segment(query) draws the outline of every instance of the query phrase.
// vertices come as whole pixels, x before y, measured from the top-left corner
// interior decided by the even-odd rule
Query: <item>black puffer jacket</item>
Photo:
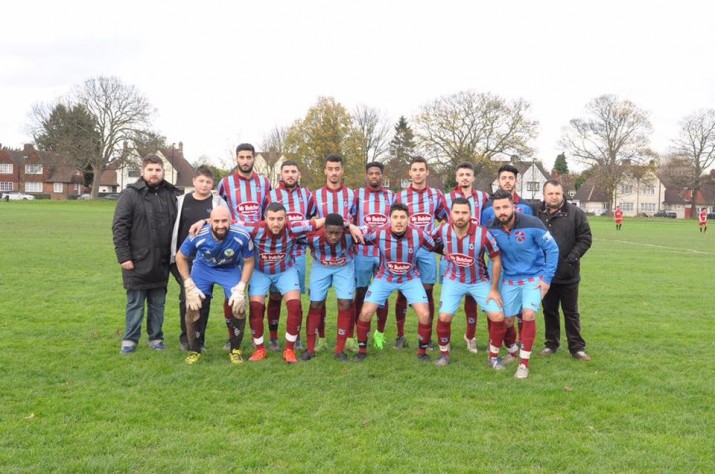
[[[543,202],[534,208],[535,213],[547,228],[559,247],[559,261],[556,274],[552,282],[559,284],[574,283],[580,281],[580,259],[592,245],[592,233],[586,215],[579,207],[564,201],[562,205],[553,215],[548,212]]]
[[[166,286],[169,272],[170,248],[173,224],[177,215],[177,196],[181,193],[170,183],[163,181],[154,189],[149,188],[144,180],[140,178],[136,183],[131,184],[121,193],[116,206],[112,228],[116,255],[119,263],[131,260],[134,265],[134,270],[122,270],[124,288],[131,290],[144,290]]]

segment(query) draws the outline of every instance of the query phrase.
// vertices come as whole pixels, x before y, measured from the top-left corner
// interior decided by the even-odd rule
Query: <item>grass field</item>
[[[549,359],[534,356],[530,377],[522,382],[512,378],[513,368],[497,373],[485,367],[485,319],[480,317],[477,335],[481,352],[470,355],[462,342],[464,315],[454,318],[452,366],[441,368],[418,364],[414,351],[371,350],[366,363],[342,365],[325,353],[310,362],[288,367],[277,354],[260,364],[231,365],[221,347],[227,334],[220,313],[212,312],[207,339],[208,353],[197,366],[186,366],[178,346],[177,285],[170,281],[164,330],[169,349],[161,354],[148,350],[144,333],[138,352],[128,358],[119,355],[126,299],[110,236],[114,202],[35,202],[0,202],[0,469],[4,472],[64,471],[205,472],[230,471],[353,472],[715,472],[713,408],[715,364],[713,297],[715,261],[715,227],[706,236],[698,233],[695,221],[626,219],[619,233],[608,217],[591,218],[595,244],[583,260],[581,295],[582,324],[592,362],[574,361],[565,349]],[[415,348],[416,320],[410,312],[406,329]],[[334,342],[335,306],[329,312],[329,339]],[[543,323],[538,319],[537,351],[543,346]],[[386,335],[394,339],[394,320],[391,314]]]

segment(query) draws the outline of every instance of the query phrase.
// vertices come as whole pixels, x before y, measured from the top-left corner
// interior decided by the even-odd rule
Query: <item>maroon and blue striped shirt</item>
[[[478,191],[473,189],[471,195],[468,196],[464,194],[460,188],[456,188],[451,192],[444,195],[443,207],[446,215],[442,220],[449,222],[451,219],[451,206],[455,199],[460,198],[465,198],[470,202],[472,215],[471,222],[474,224],[487,224],[481,222],[482,209],[488,200],[488,195],[482,191]]]
[[[409,211],[410,224],[414,226],[422,229],[429,233],[434,229],[436,220],[444,220],[447,218],[445,212],[442,192],[436,188],[426,187],[424,189],[418,190],[410,186],[395,196],[394,202],[407,204]]]
[[[317,209],[318,217],[325,217],[331,213],[340,214],[346,221],[351,222],[356,213],[356,208],[355,191],[342,185],[336,189],[332,189],[325,186],[313,192],[313,195]]]
[[[317,209],[312,194],[308,189],[296,186],[291,190],[286,188],[283,182],[280,182],[278,187],[271,190],[268,196],[268,203],[277,202],[282,204],[286,209],[286,217],[288,222],[307,220],[317,215]],[[301,245],[296,245],[293,249],[293,256],[297,257],[305,254],[305,248]]]
[[[452,223],[444,223],[432,233],[435,240],[443,244],[443,254],[448,263],[446,271],[443,278],[457,281],[461,283],[473,284],[490,279],[484,259],[485,252],[491,259],[500,254],[500,250],[495,239],[485,227],[470,222],[467,234],[460,239]]]
[[[415,278],[419,278],[419,272],[416,265],[416,258],[417,252],[422,246],[432,252],[435,248],[435,243],[432,237],[421,229],[410,225],[402,235],[398,236],[393,233],[390,226],[387,225],[374,230],[361,227],[366,243],[370,243],[378,248],[380,253],[380,264],[375,277],[399,284]]]
[[[254,171],[250,178],[245,178],[237,173],[232,174],[223,178],[219,183],[217,188],[219,195],[226,201],[231,212],[233,221],[254,222],[262,220],[265,207],[267,203],[267,197],[271,187],[268,178],[259,175]]]
[[[377,190],[370,188],[361,187],[356,192],[357,208],[356,221],[356,225],[361,226],[366,226],[372,229],[389,224],[389,210],[394,198],[392,191],[383,187]],[[361,255],[374,257],[379,256],[379,252],[378,248],[372,245],[358,245],[356,247],[356,252]]]
[[[353,253],[352,251],[354,243],[352,236],[346,232],[341,239],[334,245],[329,244],[325,236],[325,228],[323,227],[317,231],[309,234],[304,240],[311,250],[311,254],[314,260],[325,266],[343,266],[353,261]]]
[[[256,268],[266,274],[274,275],[285,271],[294,266],[293,249],[297,244],[295,240],[317,230],[313,221],[302,221],[286,222],[285,228],[277,236],[271,233],[265,220],[251,223],[242,222],[241,224],[247,229],[253,240],[255,246]]]

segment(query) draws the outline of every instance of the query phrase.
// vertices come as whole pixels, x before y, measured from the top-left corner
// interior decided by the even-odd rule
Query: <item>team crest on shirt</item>
[[[474,244],[470,244],[469,247],[470,250],[474,250],[475,247]]]
[[[261,253],[260,258],[262,262],[270,264],[271,263],[275,263],[283,261],[286,257],[286,253]]]
[[[523,242],[526,240],[526,236],[524,232],[522,231],[517,231],[516,230],[515,235],[516,242],[522,243]]]
[[[432,221],[432,215],[425,213],[416,213],[411,215],[409,219],[411,224],[417,227],[426,227],[430,225]]]
[[[463,254],[457,253],[449,254],[449,258],[451,262],[460,267],[470,267],[475,263],[475,258],[471,256]]]
[[[384,214],[374,213],[372,214],[366,214],[363,219],[364,223],[369,226],[382,226],[386,224],[388,220]]]
[[[409,247],[408,248],[408,253],[410,253],[410,254],[414,252],[412,251],[414,251],[412,246],[411,246]]]
[[[234,254],[234,250],[229,248],[224,250],[224,254],[226,257],[231,258]]]
[[[286,216],[288,222],[293,222],[303,220],[304,218],[303,214],[298,212],[288,212]]]
[[[396,274],[405,274],[409,272],[412,267],[412,264],[405,262],[395,262],[389,261],[391,262],[387,262],[387,267],[390,272]]]
[[[249,215],[258,215],[260,210],[260,206],[257,202],[253,201],[244,202],[240,203],[236,206],[237,213],[248,216]]]

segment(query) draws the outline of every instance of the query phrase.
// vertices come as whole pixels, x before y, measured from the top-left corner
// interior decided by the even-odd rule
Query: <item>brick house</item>
[[[83,186],[83,177],[81,172],[65,165],[57,154],[53,152],[38,151],[30,144],[26,144],[22,150],[16,150],[0,148],[0,191],[19,191],[35,195],[46,195],[55,200],[65,200],[71,197],[81,195]]]

